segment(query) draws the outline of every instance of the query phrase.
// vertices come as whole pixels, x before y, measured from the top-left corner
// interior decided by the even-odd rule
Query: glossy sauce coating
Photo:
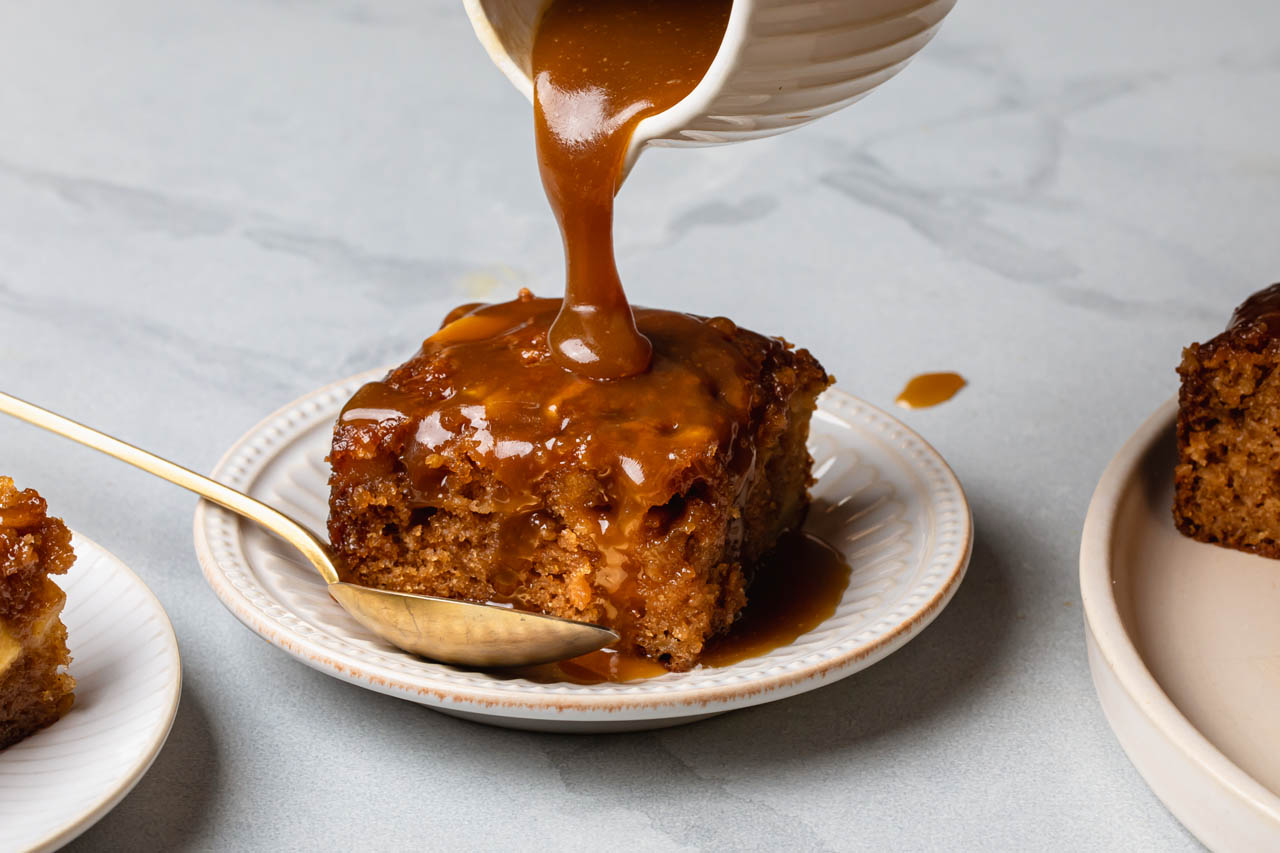
[[[565,462],[597,472],[613,472],[621,482],[618,501],[646,506],[664,502],[671,493],[671,478],[705,454],[727,452],[750,417],[753,400],[752,366],[730,340],[739,330],[728,318],[703,318],[677,312],[640,308],[635,313],[639,327],[655,345],[651,369],[620,384],[595,382],[561,367],[548,352],[544,336],[561,303],[525,292],[515,301],[482,306],[462,315],[452,314],[443,328],[424,342],[421,352],[383,381],[366,384],[346,405],[340,417],[343,424],[375,426],[393,419],[413,426],[402,459],[426,507],[434,505],[446,488],[433,480],[441,468],[430,456],[458,442],[507,488],[506,500],[494,508],[508,513],[541,504],[531,491],[539,476]],[[763,349],[783,349],[782,341],[750,335]],[[360,441],[359,428],[346,441]],[[424,360],[432,369],[421,371]]]
[[[895,403],[904,408],[914,409],[931,407],[948,401],[966,385],[967,381],[957,373],[949,372],[919,374],[912,378],[896,398]]]
[[[841,555],[820,539],[795,531],[783,536],[757,567],[748,604],[728,634],[710,641],[700,660],[702,666],[723,667],[786,646],[833,615],[847,587],[851,570]],[[586,684],[639,680],[666,674],[666,668],[651,660],[604,650],[555,664],[532,668],[525,675],[532,680]]]
[[[723,38],[732,0],[553,0],[539,24],[532,52],[537,153],[544,187],[563,234],[566,258],[566,287],[563,307],[549,333],[550,348],[559,364],[596,379],[616,379],[645,371],[651,356],[651,344],[636,326],[616,269],[612,231],[614,202],[632,132],[642,119],[675,105],[692,91],[708,69]]]
[[[1250,325],[1260,320],[1264,320],[1272,331],[1280,330],[1280,282],[1254,293],[1234,311],[1227,330],[1232,330]]]
[[[56,585],[46,579],[46,574],[63,574],[74,561],[70,533],[61,520],[48,515],[46,501],[34,489],[18,490],[9,477],[0,476],[0,620],[21,618],[32,596],[48,600],[59,598],[62,594]]]

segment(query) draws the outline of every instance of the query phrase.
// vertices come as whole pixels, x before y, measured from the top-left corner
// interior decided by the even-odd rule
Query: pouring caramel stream
[[[631,135],[641,119],[668,109],[688,95],[706,73],[723,39],[732,0],[553,0],[538,28],[532,52],[536,145],[543,185],[562,232],[566,258],[565,301],[547,336],[556,363],[592,379],[617,379],[647,370],[653,346],[638,330],[617,271],[612,234],[614,204]]]
[[[406,516],[393,524],[416,529],[472,514],[495,517],[495,524],[468,540],[468,554],[482,569],[470,597],[520,608],[547,606],[521,583],[532,568],[536,549],[558,535],[588,538],[596,551],[571,594],[598,608],[625,639],[654,608],[689,606],[702,587],[669,605],[651,593],[674,582],[670,562],[689,579],[693,557],[640,547],[672,534],[671,521],[684,516],[687,495],[709,494],[717,482],[717,502],[736,502],[723,532],[725,560],[746,552],[743,513],[747,490],[771,473],[757,458],[756,426],[773,438],[787,416],[770,401],[816,392],[830,380],[811,357],[784,358],[788,343],[741,330],[727,320],[629,306],[618,276],[612,237],[614,201],[636,125],[686,98],[709,69],[725,33],[733,0],[551,0],[535,36],[532,55],[536,142],[542,181],[565,242],[565,299],[538,299],[526,290],[512,303],[459,306],[412,360],[359,390],[345,406],[333,447],[346,461],[334,484],[391,483]],[[704,666],[726,666],[793,641],[833,614],[848,581],[849,568],[822,544],[794,533],[765,560],[756,578],[734,577],[738,608],[743,581],[751,581],[751,602],[732,632],[702,649]],[[554,681],[629,680],[668,671],[664,665],[636,656],[643,646],[629,640],[612,649],[527,674]],[[579,525],[557,535],[556,514]],[[570,541],[557,568],[578,553]]]

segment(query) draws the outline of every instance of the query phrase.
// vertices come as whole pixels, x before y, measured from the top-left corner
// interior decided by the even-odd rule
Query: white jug
[[[895,74],[932,38],[956,0],[734,0],[723,41],[705,76],[686,98],[664,111],[645,118],[636,127],[626,156],[624,176],[645,146],[702,146],[761,138],[798,127],[855,102]],[[463,0],[475,32],[492,59],[520,91],[532,102],[531,55],[536,28],[542,13],[552,0]]]

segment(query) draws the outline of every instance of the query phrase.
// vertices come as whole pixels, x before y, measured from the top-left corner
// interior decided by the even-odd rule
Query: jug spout
[[[856,102],[897,73],[934,36],[956,0],[734,0],[720,49],[701,82],[682,100],[667,110],[645,118],[637,125],[625,158],[624,177],[645,146],[703,146],[737,142],[774,135],[806,124]],[[493,61],[524,96],[532,102],[531,55],[538,22],[550,0],[463,0],[476,34]]]

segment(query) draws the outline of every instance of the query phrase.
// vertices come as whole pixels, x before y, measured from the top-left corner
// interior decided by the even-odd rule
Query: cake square
[[[331,454],[330,539],[346,580],[371,586],[463,599],[496,602],[613,627],[622,636],[620,651],[651,657],[673,670],[691,669],[708,639],[727,630],[746,602],[753,564],[786,531],[801,525],[808,503],[811,461],[806,448],[810,416],[831,379],[807,352],[740,328],[726,319],[636,308],[636,325],[653,343],[655,355],[648,373],[610,382],[585,379],[553,363],[545,342],[546,331],[561,303],[524,293],[514,302],[456,310],[412,359],[356,393],[335,425]]]
[[[1227,330],[1205,343],[1193,343],[1185,349],[1178,372],[1181,378],[1177,424],[1178,463],[1175,472],[1174,522],[1182,533],[1197,540],[1275,558],[1280,556],[1280,338],[1280,283],[1257,293],[1237,309]]]
[[[60,519],[49,517],[45,501],[34,490],[19,491],[9,477],[0,477],[0,750],[58,720],[72,706],[75,681],[65,670],[71,659],[66,644],[66,629],[60,618],[66,595],[49,576],[66,572],[74,561],[70,532]]]

